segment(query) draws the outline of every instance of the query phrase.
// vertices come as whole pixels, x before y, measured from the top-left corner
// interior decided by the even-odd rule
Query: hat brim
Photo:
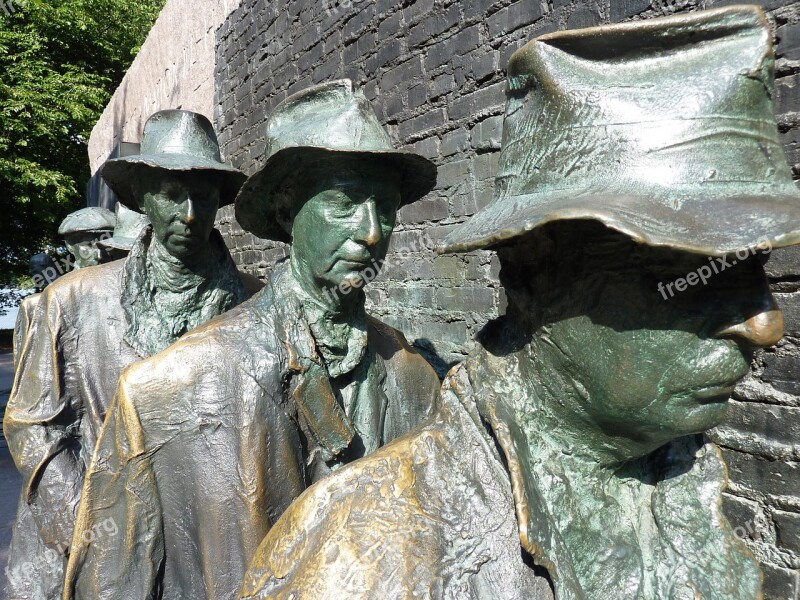
[[[97,245],[108,249],[114,249],[127,251],[131,250],[136,241],[136,238],[116,237],[112,237],[105,240],[101,240],[97,242]]]
[[[275,196],[277,189],[293,178],[302,176],[303,169],[336,157],[346,156],[371,161],[383,161],[397,166],[403,173],[401,188],[401,206],[418,200],[427,194],[436,186],[437,168],[431,160],[414,153],[400,150],[352,151],[309,146],[295,146],[281,149],[270,157],[261,169],[246,181],[236,199],[236,218],[242,228],[261,238],[289,243],[291,237],[281,226],[276,217],[277,204]]]
[[[656,201],[652,198],[599,195],[562,195],[550,193],[545,201],[541,198],[542,194],[512,197],[491,204],[451,232],[436,250],[440,253],[466,252],[505,245],[545,224],[566,220],[595,220],[646,245],[671,248],[701,255],[722,256],[741,250],[762,247],[768,243],[772,249],[800,244],[800,194],[754,195],[722,197],[709,201],[708,197],[689,199],[677,210]]]
[[[220,192],[220,208],[232,204],[246,179],[245,175],[233,167],[216,161],[191,156],[158,154],[160,155],[140,155],[108,160],[101,169],[101,176],[123,205],[137,212],[142,212],[138,199],[134,195],[131,185],[133,179],[139,177],[142,171],[151,170],[181,172],[203,171],[220,173],[223,177],[223,183]]]

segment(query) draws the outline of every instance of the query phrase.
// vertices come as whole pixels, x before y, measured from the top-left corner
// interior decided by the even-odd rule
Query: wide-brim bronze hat
[[[551,34],[535,39],[514,54],[508,68],[508,98],[499,171],[493,201],[446,237],[439,251],[460,252],[503,245],[547,223],[562,220],[596,220],[645,244],[716,256],[768,243],[774,248],[800,243],[800,197],[779,140],[773,105],[774,59],[770,33],[763,10],[754,6],[735,6],[690,14]]]
[[[217,137],[209,120],[201,114],[182,110],[164,110],[152,115],[145,124],[140,147],[140,154],[108,160],[101,169],[101,175],[107,184],[114,192],[120,202],[132,210],[141,211],[132,183],[145,170],[154,170],[180,172],[215,172],[221,174],[220,207],[233,203],[239,190],[246,179],[245,175],[233,167],[222,162]]]
[[[291,96],[279,104],[271,114],[266,127],[267,157],[261,169],[247,180],[236,199],[236,218],[244,229],[262,238],[288,242],[291,236],[281,227],[276,216],[278,202],[292,202],[293,185],[299,178],[308,177],[308,170],[318,166],[328,164],[337,157],[349,156],[357,160],[386,162],[401,172],[401,205],[419,200],[436,186],[437,167],[428,159],[412,152],[395,149],[388,134],[380,123],[371,106],[362,93],[350,80],[339,80],[311,87]]]
[[[128,209],[125,205],[118,203],[115,208],[116,219],[113,234],[110,238],[102,239],[97,242],[98,246],[108,249],[113,249],[125,251],[130,251],[138,238],[140,237],[143,231],[149,224],[149,219],[143,214]]]

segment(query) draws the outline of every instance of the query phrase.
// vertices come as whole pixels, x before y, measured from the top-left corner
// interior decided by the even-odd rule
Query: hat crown
[[[138,178],[143,170],[153,170],[178,174],[196,172],[216,172],[221,174],[220,206],[231,204],[246,177],[235,168],[222,162],[218,140],[212,125],[204,115],[184,110],[172,109],[160,111],[150,116],[145,124],[138,154],[107,160],[101,168],[102,177],[115,193],[119,201],[132,209],[140,211],[139,198],[132,185]]]
[[[773,111],[773,56],[770,33],[761,9],[743,6],[666,18],[551,34],[533,40],[514,54],[509,64],[509,92],[495,199],[573,188],[578,193],[597,191],[624,194],[652,190],[654,200],[680,204],[682,195],[696,195],[699,191],[712,195],[787,192],[795,188],[779,139]]]
[[[351,80],[345,79],[317,85],[297,93],[282,101],[274,110],[266,124],[266,158],[287,147],[315,147],[348,152],[394,151],[394,147],[388,134],[378,119],[372,107],[359,88]]]
[[[218,140],[215,132],[209,120],[201,114],[183,110],[171,109],[154,113],[145,123],[140,148],[140,155],[172,155],[189,156],[216,162],[222,162]]]
[[[99,231],[110,231],[114,229],[115,220],[114,213],[107,209],[102,207],[87,207],[69,214],[62,222],[58,231],[59,235],[65,235],[75,233]]]
[[[113,235],[115,238],[136,239],[149,222],[147,216],[132,210],[118,202],[116,210],[116,224]]]
[[[762,8],[742,5],[652,19],[544,35],[523,46],[510,58],[503,140],[493,200],[473,217],[450,232],[442,244],[441,251],[464,251],[506,243],[543,225],[559,220],[594,219],[643,243],[717,256],[769,240],[773,247],[792,245],[800,238],[800,195],[779,141],[773,106],[774,60],[770,31]]]

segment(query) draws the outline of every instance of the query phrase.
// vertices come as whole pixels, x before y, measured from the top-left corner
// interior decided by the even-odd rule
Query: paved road
[[[21,480],[6,447],[4,441],[0,441],[0,597],[4,596],[4,591],[6,579],[5,573],[8,557],[8,548],[11,536],[11,526],[15,517],[17,504],[21,486]],[[0,354],[0,408],[5,406],[12,383],[13,376],[12,359],[12,354]]]
[[[0,451],[0,597],[3,597],[6,580],[5,571],[8,559],[8,549],[11,537],[11,529],[16,513],[17,504],[21,487],[21,479],[6,448],[2,447]]]

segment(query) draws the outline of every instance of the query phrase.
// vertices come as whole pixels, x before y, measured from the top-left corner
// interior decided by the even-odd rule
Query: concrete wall
[[[143,46],[92,132],[89,142],[89,156],[92,175],[111,156],[120,142],[139,142],[143,125],[148,116],[159,110],[171,108],[182,108],[204,114],[211,119],[213,113],[214,97],[215,31],[231,11],[239,5],[239,0],[168,0]]]
[[[405,331],[442,369],[469,351],[475,332],[504,307],[504,294],[497,281],[497,260],[489,251],[457,256],[436,256],[426,248],[426,238],[435,241],[490,200],[500,141],[504,96],[504,69],[510,55],[532,37],[550,31],[660,15],[722,4],[675,0],[362,0],[244,0],[218,31],[215,116],[226,156],[249,174],[258,167],[264,150],[263,127],[270,110],[287,95],[313,83],[346,76],[360,83],[398,144],[415,150],[440,164],[439,186],[426,200],[403,209],[386,269],[380,280],[370,286],[370,311]],[[800,252],[789,250],[774,253],[769,269],[779,302],[785,310],[788,336],[779,346],[759,355],[752,376],[738,389],[728,423],[713,434],[723,447],[733,479],[725,506],[735,525],[739,525],[765,568],[767,599],[797,599],[800,559],[800,323]],[[800,163],[800,14],[797,3],[771,0],[762,3],[768,11],[778,43],[778,113],[787,154],[797,173]],[[227,210],[219,221],[239,264],[263,277],[284,248],[253,237],[240,229]],[[401,261],[393,259],[401,251],[411,251],[411,258]]]

